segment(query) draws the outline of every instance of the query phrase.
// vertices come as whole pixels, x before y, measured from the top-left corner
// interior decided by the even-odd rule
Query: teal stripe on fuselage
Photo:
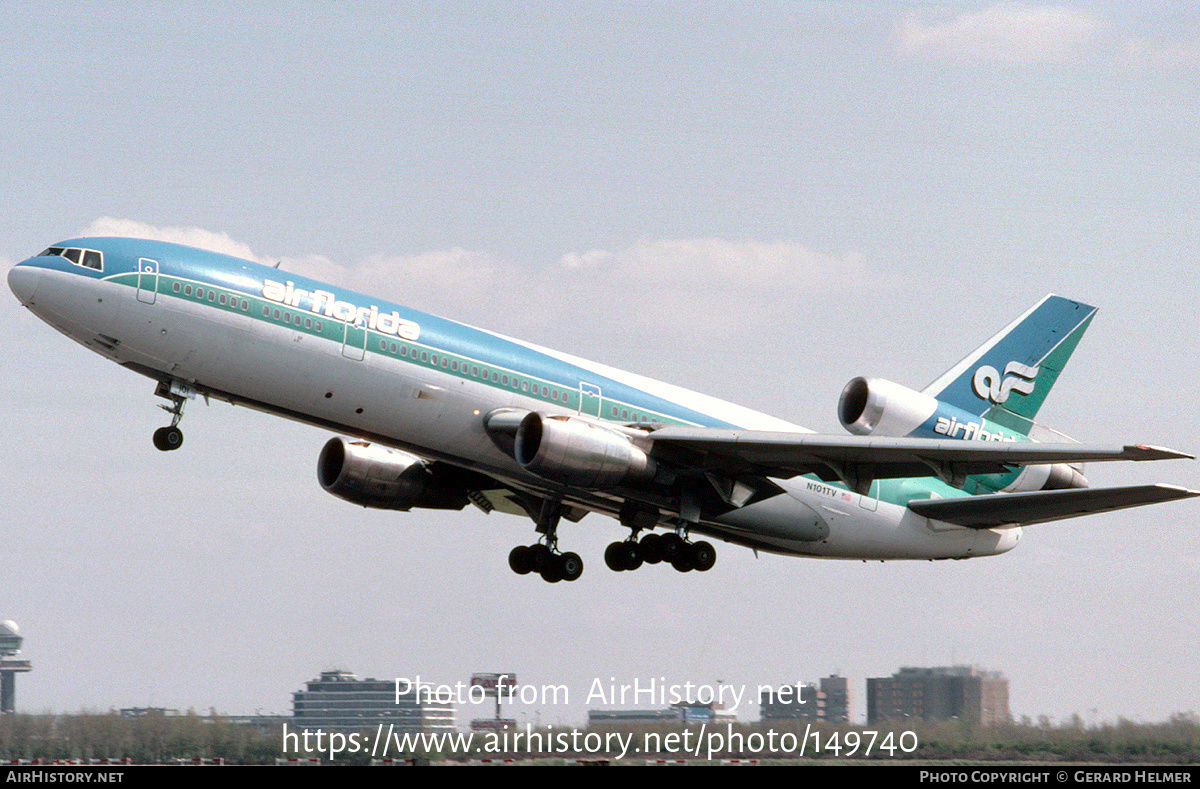
[[[263,297],[263,280],[293,283],[296,289],[331,292],[335,299],[362,307],[376,306],[381,313],[397,313],[402,320],[417,324],[421,329],[415,341],[370,331],[364,352],[394,358],[421,366],[420,357],[398,355],[402,346],[439,354],[439,372],[453,376],[457,373],[440,363],[442,356],[499,373],[539,382],[570,394],[570,400],[555,400],[495,382],[459,372],[458,377],[492,386],[501,391],[541,399],[550,407],[578,410],[581,383],[600,386],[602,398],[601,418],[619,422],[630,421],[619,414],[637,414],[640,420],[720,427],[739,426],[648,393],[636,387],[567,362],[496,335],[384,300],[227,255],[164,242],[115,238],[89,238],[64,241],[54,246],[96,248],[104,253],[104,272],[94,272],[58,258],[37,258],[39,264],[119,282],[136,288],[139,258],[155,259],[159,266],[158,295],[184,298],[172,289],[175,281],[216,289],[248,300],[249,310],[236,310],[252,318],[341,342],[344,323],[304,307],[291,307]],[[322,331],[273,319],[274,309],[321,319]],[[231,307],[203,299],[211,307],[233,311]],[[379,338],[386,338],[389,348],[380,351]],[[261,307],[268,306],[272,314],[264,318]],[[396,353],[390,352],[391,343],[398,345]],[[615,404],[619,416],[611,414]]]

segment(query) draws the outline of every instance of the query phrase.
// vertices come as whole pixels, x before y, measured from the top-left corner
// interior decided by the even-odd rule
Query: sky
[[[1188,3],[521,2],[301,4],[101,3],[15,2],[1,20],[0,268],[81,233],[140,235],[216,248],[737,402],[822,432],[841,433],[834,408],[844,383],[862,374],[921,388],[1049,292],[1101,309],[1039,418],[1082,442],[1150,443],[1199,452],[1197,266],[1200,245],[1200,11]],[[1200,638],[1198,504],[1186,501],[1031,527],[1011,554],[960,562],[838,562],[779,557],[721,544],[712,572],[681,574],[662,566],[615,574],[602,565],[603,547],[627,532],[598,514],[560,528],[560,544],[587,564],[579,582],[553,585],[508,570],[507,551],[535,539],[531,521],[481,511],[388,513],[359,509],[321,492],[313,473],[326,432],[225,404],[188,404],[181,451],[160,454],[149,439],[166,420],[150,382],[70,343],[9,297],[0,301],[0,411],[7,433],[0,461],[9,492],[0,522],[0,617],[20,624],[34,672],[18,678],[18,709],[31,712],[151,706],[235,713],[290,711],[291,693],[326,669],[454,684],[477,672],[515,672],[522,684],[567,686],[569,698],[508,708],[520,722],[583,724],[595,684],[784,685],[838,673],[853,679],[856,718],[865,715],[865,680],[909,666],[971,664],[1006,674],[1014,716],[1152,721],[1200,708],[1200,669],[1191,657]],[[1200,465],[1179,462],[1090,466],[1092,485],[1164,482],[1200,489]]]

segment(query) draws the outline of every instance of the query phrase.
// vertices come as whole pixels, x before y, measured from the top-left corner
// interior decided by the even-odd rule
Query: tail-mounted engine
[[[843,390],[838,405],[838,419],[849,432],[859,435],[1015,442],[1030,441],[1030,437],[932,397],[887,380],[858,377],[850,381]],[[979,490],[1012,492],[1087,487],[1087,480],[1075,467],[1065,464],[1027,466],[1009,474],[985,475],[970,477],[964,489],[974,493]]]
[[[468,503],[466,488],[438,474],[419,457],[360,441],[349,442],[336,437],[329,440],[321,451],[318,462],[318,481],[327,492],[351,502],[365,507],[406,511],[412,508],[461,509]]]
[[[839,399],[838,417],[848,431],[857,435],[902,436],[998,441],[1021,441],[1029,439],[1019,433],[936,399],[885,379],[867,379],[860,377],[848,382]]]
[[[624,434],[583,419],[531,412],[524,416],[516,430],[513,454],[520,465],[529,471],[564,484],[593,489],[608,488],[628,482],[644,481],[653,478],[657,465]]]

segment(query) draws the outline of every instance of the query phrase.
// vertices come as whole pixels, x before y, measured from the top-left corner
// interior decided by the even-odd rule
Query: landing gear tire
[[[532,570],[541,573],[549,566],[553,563],[555,556],[548,546],[539,543],[529,547]]]
[[[508,558],[509,565],[513,572],[520,575],[536,573],[549,583],[556,583],[560,581],[574,581],[581,577],[584,567],[582,560],[577,553],[557,554],[544,544],[513,547]]]
[[[716,559],[716,555],[715,548],[709,543],[705,541],[701,541],[690,545],[691,562],[695,570],[703,572],[709,570],[714,566]]]
[[[160,428],[154,432],[153,437],[154,446],[161,451],[170,451],[178,449],[182,445],[183,439],[183,435],[181,430],[175,426],[169,426]]]
[[[674,559],[671,563],[675,570],[682,573],[689,572],[695,569],[693,558],[688,550],[683,553]]]
[[[636,542],[629,541],[621,543],[621,547],[618,553],[624,570],[632,571],[641,567],[643,563],[643,558]]]
[[[508,558],[510,568],[518,575],[524,575],[528,574],[534,570],[534,560],[533,551],[531,546],[516,546],[511,551]]]
[[[686,555],[688,550],[688,544],[677,534],[666,534],[662,536],[659,550],[662,561],[674,564],[681,557]]]
[[[614,571],[630,571],[638,569],[643,564],[643,558],[637,542],[631,541],[611,543],[605,551],[605,561],[608,567]]]
[[[564,580],[563,569],[559,560],[558,562],[559,557],[552,555],[549,561],[544,564],[539,573],[545,582],[554,583]]]
[[[579,555],[573,552],[568,552],[558,557],[558,561],[561,571],[563,581],[572,582],[576,580],[582,575],[584,567],[582,560]]]
[[[653,533],[649,533],[642,537],[639,543],[639,547],[643,560],[648,564],[657,564],[663,560],[662,549],[663,535]]]
[[[620,549],[621,543],[617,542],[613,542],[608,545],[604,554],[605,565],[615,572],[622,571],[624,568],[618,555]]]

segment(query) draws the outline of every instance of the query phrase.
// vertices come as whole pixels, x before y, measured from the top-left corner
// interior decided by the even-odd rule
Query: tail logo
[[[1003,376],[993,367],[984,365],[975,371],[972,381],[973,392],[980,398],[989,400],[996,404],[1003,404],[1008,398],[1011,392],[1015,391],[1023,395],[1027,395],[1033,392],[1035,387],[1035,379],[1040,369],[1036,366],[1032,367],[1013,361],[1006,365]]]

